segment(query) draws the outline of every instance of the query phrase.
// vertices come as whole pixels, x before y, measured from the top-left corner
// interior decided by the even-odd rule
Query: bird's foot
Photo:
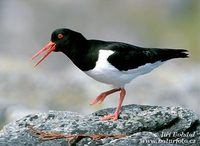
[[[107,95],[104,91],[103,93],[100,94],[96,99],[91,102],[90,101],[90,105],[93,105],[102,103]]]
[[[102,103],[107,96],[115,92],[120,91],[120,89],[113,89],[108,91],[107,91],[100,94],[96,99],[91,102],[90,101],[90,105],[98,104]]]
[[[115,113],[113,114],[105,115],[105,116],[101,118],[101,121],[111,120],[116,121],[118,119],[118,115],[120,114]]]

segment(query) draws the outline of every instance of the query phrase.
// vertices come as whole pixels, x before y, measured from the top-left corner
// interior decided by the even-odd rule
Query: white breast
[[[124,87],[124,85],[128,83],[133,79],[140,75],[141,75],[145,74],[151,71],[155,68],[162,64],[164,62],[158,61],[156,62],[152,64],[153,63],[148,63],[135,69],[127,70],[129,71],[120,71],[108,62],[107,59],[110,55],[114,53],[114,51],[108,50],[100,50],[99,53],[98,60],[97,60],[95,68],[91,70],[84,72],[88,75],[98,81],[108,84],[110,84],[117,88]]]

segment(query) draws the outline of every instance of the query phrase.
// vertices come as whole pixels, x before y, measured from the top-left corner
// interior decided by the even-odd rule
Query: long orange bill
[[[51,52],[55,50],[55,48],[56,44],[50,41],[49,43],[38,52],[30,59],[33,60],[34,59],[41,54],[46,51],[46,54],[33,66],[35,67],[43,61]]]

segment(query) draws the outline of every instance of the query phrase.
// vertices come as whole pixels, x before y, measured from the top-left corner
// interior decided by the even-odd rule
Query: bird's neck
[[[96,65],[91,61],[92,57],[91,59],[89,51],[90,50],[90,46],[88,41],[85,37],[80,34],[77,34],[79,35],[75,38],[73,38],[70,42],[70,48],[69,48],[62,52],[67,56],[68,56],[73,63],[79,68],[83,71],[86,71],[91,69]]]

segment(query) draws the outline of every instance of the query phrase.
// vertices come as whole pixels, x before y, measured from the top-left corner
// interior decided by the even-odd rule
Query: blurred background
[[[120,41],[145,47],[178,48],[184,48],[190,50],[190,58],[171,60],[161,66],[150,73],[134,80],[126,86],[127,91],[127,95],[123,104],[140,104],[170,106],[180,106],[191,109],[197,113],[200,114],[200,47],[200,1],[194,0],[153,0],[149,1],[143,0],[81,0],[33,0],[1,0],[0,3],[0,127],[11,121],[19,119],[28,114],[38,112],[46,112],[49,110],[67,110],[87,114],[103,108],[114,107],[118,104],[118,93],[109,97],[100,105],[90,106],[89,102],[102,92],[111,89],[109,86],[98,82],[90,78],[73,65],[71,61],[62,53],[53,53],[43,62],[36,68],[33,67],[34,61],[30,62],[30,58],[50,40],[50,35],[54,29],[65,27],[80,32],[88,39],[98,39],[114,41]]]

